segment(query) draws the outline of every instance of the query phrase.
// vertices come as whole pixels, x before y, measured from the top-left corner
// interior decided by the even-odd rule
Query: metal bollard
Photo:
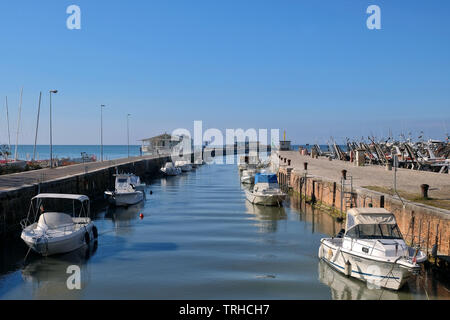
[[[428,195],[429,185],[427,184],[423,184],[419,187],[421,187],[422,198],[427,199],[428,199]]]
[[[345,169],[341,171],[342,175],[342,177],[345,181],[346,180],[347,170],[346,171]]]

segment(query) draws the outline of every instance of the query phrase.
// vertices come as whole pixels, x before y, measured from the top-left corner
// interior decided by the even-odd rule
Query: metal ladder
[[[353,177],[348,175],[346,180],[341,177],[341,195],[340,208],[341,214],[346,214],[347,210],[353,207],[353,201],[352,203],[353,193]]]

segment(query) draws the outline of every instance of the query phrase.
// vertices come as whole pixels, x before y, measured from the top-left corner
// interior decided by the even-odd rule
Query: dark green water
[[[156,179],[148,188],[146,201],[139,206],[122,209],[109,209],[98,214],[95,221],[100,233],[97,245],[62,256],[43,258],[31,254],[23,263],[27,249],[21,242],[4,244],[0,256],[0,299],[229,299],[408,299],[449,298],[447,289],[426,274],[412,281],[400,292],[383,291],[369,288],[362,282],[345,278],[317,260],[317,252],[320,238],[338,232],[341,227],[326,214],[307,208],[300,209],[297,200],[293,198],[282,208],[268,208],[253,206],[246,201],[236,165],[204,165],[193,172],[176,177]],[[81,290],[68,290],[66,284],[68,276],[66,272],[69,265],[79,265],[81,269]],[[139,213],[144,213],[144,218],[139,220]]]

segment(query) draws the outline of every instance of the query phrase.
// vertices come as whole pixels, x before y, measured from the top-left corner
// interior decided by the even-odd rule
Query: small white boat
[[[137,190],[135,185],[131,182],[135,181],[132,174],[116,174],[115,187],[115,191],[105,191],[105,196],[110,204],[117,206],[128,206],[136,204],[144,200],[144,191]]]
[[[376,286],[396,290],[400,289],[408,279],[420,270],[420,264],[427,259],[426,254],[418,249],[407,246],[396,223],[395,215],[382,208],[354,208],[347,211],[346,229],[341,237],[323,238],[319,249],[318,256],[335,269],[344,274],[367,282]]]
[[[192,171],[192,165],[189,161],[181,160],[180,160],[175,162],[175,167],[181,168],[182,172],[187,172]]]
[[[171,176],[175,176],[181,174],[181,172],[182,172],[180,168],[174,166],[172,162],[168,162],[159,170],[162,172],[166,175]]]
[[[249,202],[254,204],[272,206],[281,206],[286,197],[286,194],[280,190],[277,180],[277,176],[275,174],[261,173],[255,173],[255,184],[252,190],[246,190],[246,197]]]
[[[240,180],[241,180],[241,183],[246,184],[253,184],[255,181],[255,176],[257,172],[255,169],[246,169],[248,170],[243,170],[242,173]]]
[[[89,245],[90,242],[98,237],[98,231],[89,217],[90,212],[89,199],[86,195],[62,194],[47,194],[43,193],[32,198],[30,207],[27,218],[21,222],[23,229],[21,237],[28,246],[34,251],[44,256],[66,253],[73,251],[85,245]],[[72,214],[63,212],[51,211],[45,210],[47,203],[54,206],[56,200],[71,201]],[[32,213],[35,216],[31,224],[29,218]],[[77,209],[78,214],[74,213]]]

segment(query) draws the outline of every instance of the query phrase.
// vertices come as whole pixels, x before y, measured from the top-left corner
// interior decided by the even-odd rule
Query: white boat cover
[[[41,193],[34,197],[33,200],[36,199],[60,199],[77,200],[82,202],[87,201],[90,199],[88,197],[84,195],[68,194],[48,193]]]
[[[73,225],[73,220],[70,215],[64,213],[56,212],[47,212],[42,214],[39,218],[38,225],[41,229],[53,229],[61,227]]]
[[[396,220],[394,215],[385,209],[383,208],[372,208],[355,208],[348,210],[347,214],[347,218],[346,225],[347,225],[346,230],[349,230],[357,225],[363,224],[396,224]]]

